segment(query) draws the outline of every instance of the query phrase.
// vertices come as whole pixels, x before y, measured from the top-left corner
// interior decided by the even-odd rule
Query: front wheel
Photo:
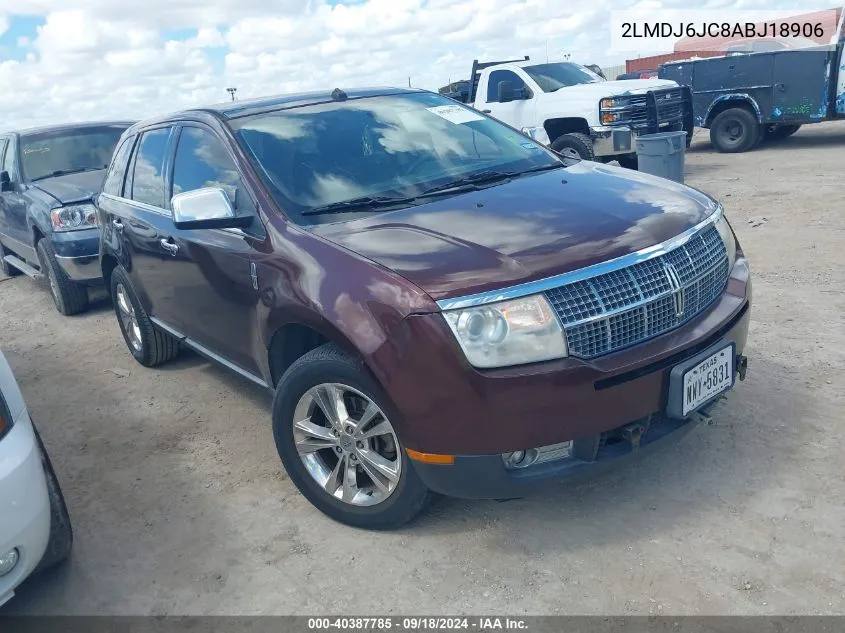
[[[59,265],[53,247],[47,238],[43,238],[37,242],[36,248],[41,270],[47,277],[52,298],[57,309],[62,315],[69,316],[85,311],[89,305],[89,298],[87,288],[83,285],[75,282],[68,278],[63,269]]]
[[[388,409],[380,388],[354,360],[332,344],[326,344],[304,355],[292,364],[279,381],[273,405],[273,431],[278,453],[291,480],[308,500],[322,512],[339,522],[368,529],[392,529],[406,523],[423,509],[429,494],[405,452],[391,420],[396,418]]]
[[[736,153],[748,151],[757,145],[762,133],[762,128],[754,115],[748,110],[744,108],[731,108],[717,115],[711,124],[710,133],[711,143],[719,152],[728,153]]]
[[[570,133],[558,137],[551,145],[551,149],[567,158],[579,160],[594,160],[595,156],[593,148],[592,139],[587,134],[579,133]]]
[[[35,429],[35,434],[40,453],[46,481],[51,513],[50,534],[46,551],[33,572],[39,573],[58,565],[67,559],[71,552],[73,540],[73,533],[69,513],[56,475],[39,434]]]

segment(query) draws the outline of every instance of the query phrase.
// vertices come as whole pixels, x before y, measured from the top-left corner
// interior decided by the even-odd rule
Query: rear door
[[[262,374],[256,360],[262,344],[257,336],[257,311],[258,302],[257,279],[252,266],[251,256],[257,246],[264,242],[266,233],[257,213],[256,205],[240,176],[239,170],[226,142],[210,128],[197,123],[186,124],[179,130],[173,162],[170,196],[206,187],[220,187],[226,192],[238,215],[251,216],[254,222],[246,229],[213,229],[179,230],[171,223],[166,234],[161,237],[171,243],[176,251],[169,259],[171,270],[168,274],[168,282],[173,290],[173,297],[169,300],[175,315],[173,322],[193,344],[253,380]]]
[[[120,204],[103,206],[109,210],[110,231],[120,237],[122,257],[135,290],[148,314],[172,329],[178,329],[178,312],[175,308],[175,291],[179,278],[180,260],[172,255],[167,246],[173,227],[165,192],[165,171],[175,129],[172,125],[143,131],[137,143],[127,173]]]
[[[6,218],[5,207],[3,203],[4,197],[0,191],[0,243],[4,242],[4,238],[8,233],[8,228]],[[2,162],[8,142],[7,138],[0,138],[0,166]]]

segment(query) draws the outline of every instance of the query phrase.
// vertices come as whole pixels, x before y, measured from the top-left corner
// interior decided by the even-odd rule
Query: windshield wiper
[[[52,172],[35,178],[30,179],[30,182],[34,182],[45,179],[55,177],[91,171],[99,171],[108,167],[108,165],[101,167],[87,167],[74,169],[58,170]]]
[[[420,193],[417,197],[422,197],[433,194],[460,191],[475,191],[479,189],[479,185],[508,181],[525,174],[562,168],[566,165],[560,163],[555,163],[517,171],[506,172],[494,171],[485,171],[465,177],[440,185],[429,188]]]
[[[300,215],[305,216],[349,212],[360,209],[371,210],[388,206],[404,205],[413,203],[414,197],[368,196],[358,198],[333,203],[320,207],[304,211]]]

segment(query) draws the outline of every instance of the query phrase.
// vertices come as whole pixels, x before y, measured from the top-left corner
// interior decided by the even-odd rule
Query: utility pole
[[[233,87],[229,87],[231,88],[226,88],[226,90],[230,95],[233,102],[236,100],[235,95],[236,91],[237,93],[237,88]]]

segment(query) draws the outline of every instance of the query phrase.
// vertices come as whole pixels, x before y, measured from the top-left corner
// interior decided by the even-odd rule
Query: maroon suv
[[[139,362],[150,367],[174,357],[183,344],[275,392],[272,421],[277,450],[293,482],[315,506],[338,521],[373,528],[396,527],[420,511],[430,491],[469,498],[510,498],[565,475],[592,470],[688,430],[744,373],[751,290],[748,264],[718,203],[696,190],[632,171],[562,158],[513,129],[449,99],[425,91],[384,89],[295,95],[194,110],[136,124],[122,136],[98,200],[102,267],[128,349]]]

